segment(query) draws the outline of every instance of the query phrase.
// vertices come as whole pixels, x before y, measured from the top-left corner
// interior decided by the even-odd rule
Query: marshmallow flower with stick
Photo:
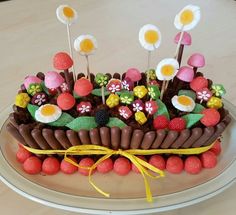
[[[147,70],[147,71],[150,69],[150,65],[151,51],[153,51],[159,47],[161,43],[161,34],[159,30],[156,26],[151,24],[147,24],[142,27],[139,32],[139,40],[142,47],[148,51]],[[147,83],[149,83],[149,76],[147,76]]]
[[[97,43],[96,38],[91,35],[82,35],[75,39],[74,43],[74,47],[77,52],[82,55],[86,57],[87,67],[87,77],[90,81],[90,73],[89,60],[88,56],[94,53],[97,48]]]
[[[71,7],[67,5],[61,5],[57,8],[56,13],[56,15],[58,19],[61,23],[65,24],[67,28],[67,37],[69,48],[70,55],[73,61],[73,55],[71,41],[70,26],[77,21],[78,17],[78,15],[76,11]],[[72,66],[72,70],[75,77],[76,76],[74,66]]]

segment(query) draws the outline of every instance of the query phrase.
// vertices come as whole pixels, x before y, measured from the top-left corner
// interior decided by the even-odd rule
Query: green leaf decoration
[[[76,99],[82,98],[78,95],[77,95],[75,91],[73,91],[73,92],[73,97]]]
[[[169,120],[170,118],[169,113],[167,108],[165,104],[159,99],[157,99],[156,102],[158,106],[158,111],[154,114],[154,118],[159,115],[165,115]]]
[[[186,121],[186,127],[189,128],[191,127],[199,121],[203,116],[203,114],[188,114],[181,117]]]
[[[196,93],[194,91],[190,90],[181,90],[178,92],[178,96],[183,95],[191,97],[195,102],[196,99]]]
[[[96,122],[95,123],[95,118],[93,117],[87,116],[83,116],[81,117],[75,118],[74,120],[67,124],[65,126],[75,131],[79,131],[81,129],[89,130],[93,128],[96,128],[98,126]]]
[[[44,82],[42,80],[41,85],[41,86],[44,92],[48,95],[50,95],[50,94],[47,87],[46,87]]]
[[[127,92],[129,93],[130,91],[124,89],[120,90],[122,91],[116,92],[116,94],[120,95],[124,93],[128,93]]]
[[[126,126],[127,126],[127,124],[123,122],[123,121],[118,118],[114,117],[110,117],[109,120],[109,122],[105,125],[108,127],[117,127],[122,128]]]
[[[93,95],[101,97],[102,96],[101,89],[102,88],[98,88],[98,89],[91,90],[93,91],[91,92]],[[111,93],[104,88],[104,95],[107,96]]]
[[[35,119],[35,113],[39,108],[39,106],[34,105],[30,104],[29,104],[28,103],[27,108],[32,117]]]
[[[205,107],[203,105],[196,103],[195,106],[194,110],[191,112],[198,114],[202,112],[203,109],[204,111]]]
[[[49,123],[48,124],[48,125],[58,127],[64,126],[74,120],[74,119],[70,114],[66,113],[62,113],[62,114],[59,119],[56,120],[56,121]]]

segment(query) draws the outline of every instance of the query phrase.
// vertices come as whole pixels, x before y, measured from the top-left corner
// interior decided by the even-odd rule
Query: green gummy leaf
[[[110,121],[106,124],[106,126],[111,127],[117,127],[122,128],[126,126],[127,126],[123,121],[118,118],[114,117],[112,117],[108,120]]]
[[[39,106],[34,105],[30,104],[29,104],[28,103],[27,108],[32,117],[35,119],[35,113],[39,108]]]
[[[96,128],[98,126],[96,122],[95,123],[95,118],[93,117],[87,116],[83,116],[81,117],[75,118],[74,120],[67,124],[65,126],[75,131],[79,131],[81,129],[89,130],[93,128]]]
[[[75,91],[73,91],[73,92],[73,97],[76,99],[82,98],[78,95],[77,95]]]
[[[43,90],[47,95],[51,95],[50,94],[47,87],[46,87],[44,82],[42,80],[41,85]]]
[[[158,106],[158,111],[154,114],[154,118],[159,115],[164,115],[169,119],[170,119],[168,110],[165,104],[159,99],[157,99],[156,102]]]
[[[91,90],[93,91],[91,92],[93,95],[101,97],[102,96],[101,89],[102,88],[98,88],[98,89]],[[107,96],[111,93],[104,88],[104,95]]]
[[[184,95],[191,97],[195,102],[196,98],[196,93],[194,91],[190,90],[181,90],[178,92],[178,96],[183,95]]]
[[[130,91],[124,89],[120,90],[122,91],[116,92],[116,94],[120,95],[127,92],[129,93]]]
[[[62,114],[59,119],[53,122],[49,123],[48,124],[48,125],[58,127],[64,126],[74,120],[74,119],[70,114],[66,113],[62,113]]]
[[[198,114],[202,112],[203,109],[204,111],[205,107],[203,105],[196,103],[195,106],[194,110],[191,112]]]
[[[191,127],[199,121],[203,116],[203,114],[188,114],[181,117],[186,121],[186,127],[189,128]]]

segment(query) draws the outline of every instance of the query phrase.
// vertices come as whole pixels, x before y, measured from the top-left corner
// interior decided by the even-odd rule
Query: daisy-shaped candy
[[[160,95],[160,91],[158,86],[154,85],[150,85],[149,87],[148,85],[148,95],[152,98],[150,99],[156,100]]]
[[[74,47],[76,51],[80,53],[82,55],[83,55],[87,56],[93,54],[97,48],[97,43],[96,38],[91,35],[82,35],[78,37],[77,36],[77,40],[76,38],[74,42]]]
[[[208,101],[211,97],[212,96],[212,92],[207,88],[202,88],[204,89],[198,90],[196,91],[197,99],[201,100],[200,101],[200,102],[204,101]]]
[[[108,91],[111,91],[109,92],[113,93],[121,91],[121,81],[118,79],[111,79],[108,83],[106,87]]]
[[[77,20],[78,16],[77,12],[71,7],[67,5],[61,5],[57,8],[56,13],[57,17],[60,22],[62,22],[62,23],[67,25],[67,24],[71,25],[73,23]]]
[[[212,108],[218,109],[222,107],[223,105],[222,100],[220,98],[213,96],[212,96],[207,103],[207,107]]]
[[[136,100],[132,103],[133,111],[136,112],[143,111],[144,107],[144,105],[142,101],[143,100]]]
[[[213,84],[212,87],[212,92],[216,95],[214,96],[221,97],[226,93],[225,87],[224,89],[223,85],[219,84]]]
[[[146,121],[147,123],[147,118],[143,112],[139,111],[140,112],[136,112],[135,115],[135,120],[141,125],[143,125]]]
[[[201,16],[200,9],[198,6],[192,5],[188,5],[182,9],[176,16],[174,22],[175,27],[179,30],[186,31],[188,31],[192,29],[197,25],[200,20]]]
[[[166,81],[173,79],[177,73],[179,68],[179,64],[177,60],[173,58],[166,58],[159,62],[159,64],[157,66],[156,71],[156,75],[159,80],[168,80]]]
[[[110,94],[106,101],[107,106],[110,108],[112,108],[118,105],[119,103],[119,96],[116,94]]]
[[[95,77],[95,81],[100,87],[105,86],[106,86],[108,82],[108,76],[104,74],[100,73],[98,73],[98,75],[97,73]]]
[[[90,102],[85,102],[84,101],[80,102],[77,106],[77,111],[81,113],[87,113],[91,112],[92,106]]]
[[[22,108],[26,108],[29,102],[30,102],[30,98],[28,94],[26,93],[21,93],[17,94],[17,95],[15,99],[15,105]]]
[[[33,96],[31,101],[32,103],[33,104],[39,106],[43,105],[44,104],[48,101],[48,98],[46,94],[42,92],[38,92],[40,93],[37,93]]]
[[[155,71],[154,69],[150,69],[145,72],[147,77],[148,77],[149,80],[156,80],[156,76]]]
[[[151,115],[155,114],[158,108],[157,103],[154,101],[148,101],[146,102],[145,103],[145,109],[147,113]]]
[[[31,84],[30,84],[27,90],[28,94],[30,94],[32,96],[39,92],[42,92],[42,88],[41,84],[37,83],[33,83]]]
[[[160,46],[161,40],[161,34],[159,30],[156,26],[151,24],[147,24],[142,27],[139,32],[139,41],[142,47],[147,50],[150,51],[152,51],[156,49]]]
[[[133,80],[132,82],[131,79],[128,77],[127,77],[121,82],[122,86],[122,90],[123,89],[130,91],[133,90],[134,84]]]
[[[119,113],[123,118],[128,119],[132,116],[132,111],[126,106],[120,106],[118,110],[119,110]]]
[[[141,99],[142,98],[146,95],[148,91],[146,87],[142,85],[140,86],[136,86],[133,90],[135,96]]]
[[[61,91],[64,92],[69,92],[69,88],[67,82],[66,84],[65,82],[61,84],[60,87]]]
[[[133,94],[130,92],[123,92],[122,94],[121,92],[120,99],[121,103],[129,105],[130,104],[133,102],[134,98]]]

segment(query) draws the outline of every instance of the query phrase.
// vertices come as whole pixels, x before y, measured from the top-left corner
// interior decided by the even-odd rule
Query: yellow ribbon
[[[129,159],[138,169],[142,175],[144,180],[145,187],[146,193],[146,198],[148,202],[152,202],[152,195],[149,183],[147,179],[147,176],[151,178],[156,179],[164,176],[164,172],[161,170],[151,165],[147,162],[137,157],[137,155],[143,155],[166,154],[199,154],[204,152],[210,149],[214,144],[213,142],[211,145],[205,147],[182,149],[151,149],[147,150],[137,149],[121,150],[123,149],[116,150],[110,149],[102,146],[94,145],[81,145],[73,146],[66,150],[45,150],[35,149],[25,146],[23,147],[34,154],[44,154],[48,155],[57,154],[64,155],[64,159],[68,162],[80,168],[89,169],[89,182],[98,192],[107,197],[110,197],[109,193],[107,193],[102,190],[93,182],[91,177],[92,173],[100,163],[113,155],[120,155],[125,157]],[[70,155],[104,155],[94,163],[91,167],[87,167],[81,166],[66,156]],[[150,170],[159,175],[154,175],[147,170]]]

